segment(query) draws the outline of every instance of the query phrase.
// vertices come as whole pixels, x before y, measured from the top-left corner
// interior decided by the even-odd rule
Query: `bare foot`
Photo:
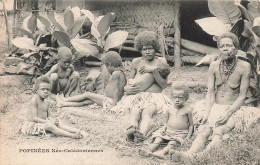
[[[162,151],[158,151],[153,153],[152,154],[152,155],[160,159],[164,159],[164,155],[165,156],[163,152]]]
[[[192,153],[184,152],[176,151],[172,149],[170,149],[169,152],[170,155],[171,153],[171,159],[176,162],[181,160],[182,159],[191,159],[191,160],[195,158]]]
[[[139,155],[146,157],[148,157],[152,155],[152,154],[153,153],[148,150],[143,149],[139,149]]]
[[[130,142],[134,142],[134,137],[135,139],[134,133],[136,132],[136,128],[135,128],[131,126],[132,127],[127,128],[126,135],[126,141]]]
[[[80,134],[84,137],[82,138],[86,138],[90,135],[88,133],[82,130],[80,130],[79,133]]]

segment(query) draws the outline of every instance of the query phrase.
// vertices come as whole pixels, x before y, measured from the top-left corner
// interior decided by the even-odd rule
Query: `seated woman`
[[[144,73],[144,74],[134,79],[128,79],[128,81],[127,86],[138,87],[139,87],[141,92],[143,92],[145,91],[155,83],[155,79],[151,73]],[[158,71],[160,74],[162,78],[166,79],[169,74],[170,74],[170,70],[168,65],[166,64],[162,64],[162,65],[158,67]]]
[[[134,135],[136,133],[145,136],[149,131],[152,126],[153,116],[158,113],[164,112],[172,105],[171,101],[166,95],[162,94],[162,90],[167,87],[167,79],[169,72],[167,72],[166,76],[162,76],[159,71],[161,66],[167,65],[166,59],[159,57],[154,56],[158,51],[160,47],[158,41],[158,36],[155,32],[149,31],[145,31],[138,34],[135,39],[135,45],[136,49],[140,51],[142,55],[142,57],[137,58],[132,61],[130,75],[129,73],[129,78],[135,80],[130,80],[124,89],[126,94],[122,99],[112,110],[118,113],[122,112],[125,113],[130,112],[130,119],[127,128],[132,128],[127,131],[128,138],[130,134]],[[133,141],[134,137],[127,140]],[[136,85],[131,85],[132,82]]]
[[[218,39],[218,48],[222,59],[212,62],[209,69],[208,91],[206,97],[206,104],[204,109],[194,109],[195,122],[200,123],[198,130],[198,134],[191,147],[187,152],[181,152],[170,150],[173,154],[172,158],[177,159],[183,156],[186,157],[193,158],[196,156],[202,156],[210,151],[214,147],[219,146],[223,140],[223,135],[229,132],[234,128],[239,131],[245,130],[260,117],[260,113],[259,109],[252,107],[247,107],[243,106],[249,86],[249,80],[251,67],[249,63],[239,59],[235,56],[238,54],[239,42],[237,37],[233,34],[229,32],[221,35]],[[207,140],[212,131],[212,141],[207,145]]]

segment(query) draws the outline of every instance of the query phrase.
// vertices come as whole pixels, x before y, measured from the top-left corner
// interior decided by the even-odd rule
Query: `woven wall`
[[[108,2],[99,3],[101,2],[85,3],[85,7],[90,9],[91,10],[102,10],[104,15],[108,12],[112,12],[116,13],[116,16],[115,21],[117,22],[121,22],[126,23],[132,25],[137,25],[145,28],[154,29],[158,29],[159,26],[163,23],[165,24],[165,28],[173,28],[174,16],[174,2],[170,2],[165,1],[161,2]]]

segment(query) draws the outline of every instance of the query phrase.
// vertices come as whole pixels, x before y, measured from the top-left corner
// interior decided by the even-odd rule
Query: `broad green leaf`
[[[246,20],[244,22],[244,30],[242,34],[243,36],[248,38],[252,36],[253,34],[252,28],[253,24],[250,22]]]
[[[33,13],[32,16],[29,18],[28,23],[28,28],[31,32],[32,30],[32,33],[34,33],[36,29],[37,25],[37,18]]]
[[[51,58],[47,60],[49,61],[47,61],[45,66],[44,69],[48,67],[51,67],[56,60],[58,60],[58,58],[56,57],[51,57]]]
[[[59,13],[55,12],[54,15],[55,18],[58,23],[62,26],[65,31],[67,30],[67,27],[64,23],[64,14],[63,13]]]
[[[23,29],[14,27],[14,31],[15,29],[16,33],[20,33],[19,32],[23,34],[24,35],[25,35],[34,40],[35,40],[35,39],[32,33],[29,32]]]
[[[94,21],[94,16],[92,12],[88,10],[84,9],[82,9],[81,12],[86,15],[89,20],[93,23]]]
[[[67,27],[69,31],[72,27],[74,23],[74,15],[69,6],[65,11],[64,18],[64,23]]]
[[[58,28],[59,31],[65,32],[64,28],[57,22],[55,17],[54,16],[54,12],[47,12],[48,19],[49,19],[56,28]]]
[[[38,48],[34,45],[34,41],[30,38],[24,37],[19,37],[17,38],[16,38],[12,40],[12,44],[17,47],[23,49],[28,49],[34,51],[38,50],[36,49]]]
[[[244,30],[244,21],[242,18],[238,20],[232,27],[230,31],[231,32],[237,36],[239,38],[240,38],[242,33]]]
[[[101,37],[104,37],[106,34],[109,28],[115,17],[115,16],[111,14],[113,13],[107,13],[100,21],[97,26],[97,29]]]
[[[95,25],[93,24],[92,23],[91,29],[91,33],[96,39],[100,38],[100,35]]]
[[[97,57],[97,56],[99,53],[98,49],[94,46],[92,45],[93,43],[92,41],[85,39],[72,39],[71,42],[74,48],[81,54],[85,56],[87,56],[91,55]]]
[[[23,22],[22,26],[24,30],[29,31],[31,30],[29,29],[28,28],[28,22],[32,15],[31,13],[30,15],[26,17],[23,21]]]
[[[127,38],[128,34],[128,32],[124,31],[115,31],[117,32],[112,32],[114,33],[110,34],[106,40],[106,41],[105,45],[104,50],[107,51],[111,48],[121,45]]]
[[[74,38],[78,33],[82,27],[85,21],[86,17],[86,15],[81,16],[78,20],[77,18],[77,20],[74,24],[72,28],[72,31],[71,38]]]
[[[248,4],[247,9],[248,7],[248,12],[255,18],[259,17],[260,15],[260,3],[256,1],[252,1]]]
[[[71,45],[70,39],[68,35],[66,33],[58,31],[56,31],[53,33],[53,37],[56,38],[56,39],[67,47],[69,48]]]
[[[79,7],[77,6],[73,7],[71,10],[73,13],[74,17],[74,21],[77,21],[75,20],[79,19],[80,15],[81,15],[80,11],[81,11]]]
[[[245,7],[238,3],[235,3],[235,5],[237,5],[240,10],[242,14],[248,21],[253,22],[254,18]]]
[[[39,21],[44,25],[45,25],[45,28],[48,29],[46,30],[50,32],[51,31],[50,28],[51,24],[49,20],[44,17],[40,16],[38,16],[36,17],[40,20],[38,21],[37,22],[38,25]]]
[[[237,22],[241,15],[241,13],[239,9],[234,3],[234,1],[227,1],[223,0],[215,1],[209,0],[208,3],[209,9],[211,13],[215,16],[221,21],[225,24],[231,24],[231,25]]]
[[[206,17],[208,18],[204,18],[196,20],[195,21],[204,31],[211,35],[219,36],[224,33],[230,31],[231,27],[231,25],[229,24],[225,24],[215,17]]]
[[[253,26],[252,29],[257,37],[260,37],[260,26]]]

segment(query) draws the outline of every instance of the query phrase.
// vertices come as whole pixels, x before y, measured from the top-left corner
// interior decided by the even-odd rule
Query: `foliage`
[[[129,32],[123,31],[117,31],[112,33],[105,39],[105,38],[108,33],[110,29],[110,25],[111,25],[115,17],[115,13],[107,13],[106,15],[97,17],[95,18],[92,12],[84,9],[82,10],[81,10],[88,18],[92,23],[91,28],[91,34],[94,38],[96,40],[92,41],[87,39],[72,39],[71,42],[74,48],[82,55],[88,56],[89,55],[93,55],[100,59],[100,53],[106,52],[107,51],[111,48],[116,47],[120,45],[127,39],[128,33]]]
[[[260,3],[257,1],[250,1],[244,6],[239,3],[236,3],[232,1],[208,1],[208,5],[211,13],[217,17],[212,17],[201,19],[196,21],[202,28],[206,32],[211,35],[214,35],[215,40],[221,33],[230,31],[238,36],[243,51],[248,53],[244,56],[238,58],[244,59],[250,62],[253,70],[252,78],[258,81],[251,87],[257,90],[254,95],[259,97],[259,85],[260,78],[259,76],[260,54]],[[210,59],[207,54],[202,60]],[[218,29],[211,25],[217,25]]]

